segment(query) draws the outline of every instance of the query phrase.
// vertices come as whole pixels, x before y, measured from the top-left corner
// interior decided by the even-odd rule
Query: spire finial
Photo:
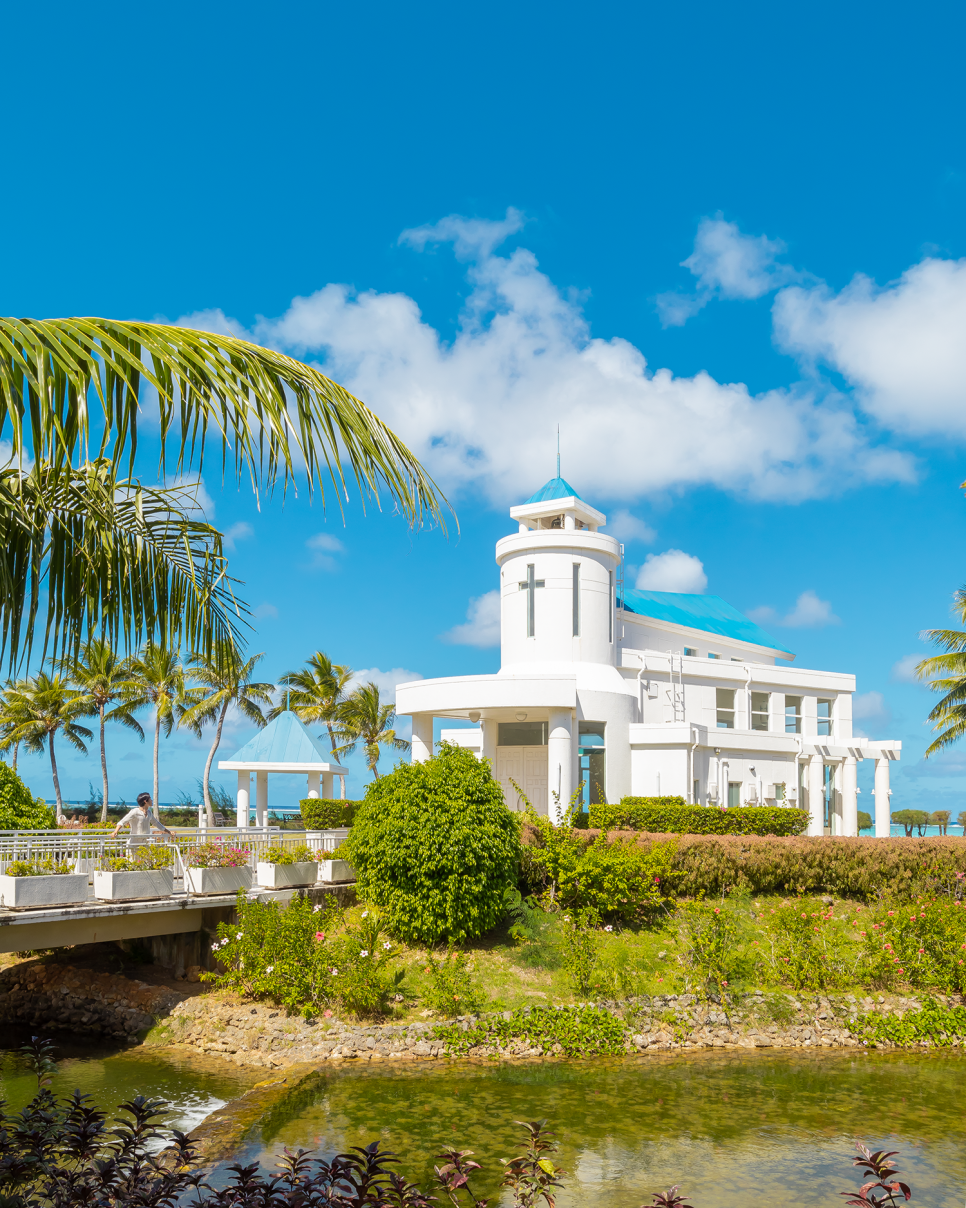
[[[557,466],[556,477],[560,479],[560,427],[558,423],[557,428]]]

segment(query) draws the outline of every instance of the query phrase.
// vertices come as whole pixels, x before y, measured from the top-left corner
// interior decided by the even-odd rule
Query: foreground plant
[[[849,1208],[893,1208],[900,1203],[897,1195],[903,1196],[902,1203],[911,1200],[911,1191],[908,1185],[894,1178],[898,1171],[895,1163],[891,1161],[898,1151],[877,1151],[873,1153],[863,1143],[856,1143],[861,1154],[853,1159],[853,1164],[870,1177],[856,1193],[842,1193]],[[876,1196],[875,1191],[884,1192],[881,1196]]]
[[[563,1186],[562,1177],[567,1172],[555,1165],[550,1155],[557,1151],[559,1145],[548,1129],[546,1119],[529,1122],[516,1121],[527,1132],[527,1148],[524,1154],[508,1161],[501,1161],[505,1169],[501,1186],[510,1190],[516,1208],[533,1208],[542,1201],[550,1208],[555,1208],[555,1190]]]

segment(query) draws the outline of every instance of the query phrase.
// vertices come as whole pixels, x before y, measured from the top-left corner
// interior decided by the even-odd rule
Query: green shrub
[[[431,976],[431,988],[422,994],[422,1000],[426,1006],[448,1017],[481,1011],[486,1004],[486,994],[474,980],[465,951],[454,947],[437,960],[432,953],[428,954],[426,970]]]
[[[580,1007],[551,1007],[523,1008],[513,1011],[509,1018],[488,1016],[465,1030],[458,1024],[440,1025],[434,1028],[434,1037],[444,1042],[451,1053],[465,1053],[479,1045],[506,1045],[514,1040],[522,1040],[531,1048],[538,1048],[545,1053],[555,1051],[567,1056],[622,1055],[626,1048],[624,1025],[618,1017],[601,1008],[584,1006]]]
[[[725,990],[740,972],[743,961],[739,945],[739,928],[733,911],[723,901],[716,903],[696,900],[686,905],[682,913],[687,944],[686,959],[697,975],[706,993]]]
[[[56,862],[51,858],[28,861],[19,860],[11,862],[3,871],[6,876],[23,877],[47,875],[64,875],[72,873],[74,869],[73,864],[67,861]]]
[[[564,928],[563,935],[564,967],[570,979],[574,992],[579,995],[587,995],[591,990],[598,961],[599,938],[595,926],[599,920],[593,912],[576,910],[563,917]]]
[[[754,835],[799,835],[807,829],[809,818],[807,811],[784,807],[759,807],[753,806],[729,808],[685,804],[681,798],[656,798],[624,797],[619,804],[598,803],[590,806],[590,827],[597,828],[638,830],[658,834],[731,834]]]
[[[173,849],[162,844],[154,843],[142,845],[138,848],[132,858],[124,857],[106,857],[102,863],[105,870],[118,872],[129,871],[158,870],[170,867],[173,863]]]
[[[945,1047],[960,1043],[966,1036],[966,1006],[949,1005],[928,997],[919,1010],[906,1011],[901,1017],[895,1014],[874,1012],[860,1016],[857,1026],[852,1029],[872,1047],[882,1041],[901,1046],[924,1042]]]
[[[352,826],[357,812],[362,803],[358,801],[350,800],[315,798],[308,798],[299,801],[301,817],[306,830],[321,830],[348,827]]]
[[[521,867],[530,892],[541,895],[546,904],[557,903],[567,909],[592,912],[599,917],[613,917],[629,920],[639,920],[649,915],[665,898],[664,882],[670,870],[674,840],[644,847],[632,836],[612,837],[603,832],[597,835],[564,826],[556,827],[547,819],[530,811],[526,815],[527,850]]]
[[[859,810],[857,813],[857,828],[859,832],[873,829],[873,819],[870,813],[866,811]]]
[[[361,1017],[374,1017],[388,1012],[392,998],[404,977],[404,970],[389,967],[399,958],[396,946],[385,938],[383,931],[384,922],[378,911],[370,909],[362,912],[359,927],[349,927],[331,943],[329,950],[331,984],[336,999],[341,1006]]]
[[[0,761],[0,830],[51,829],[56,827],[55,811],[41,798],[34,798],[26,785],[7,763]]]
[[[303,862],[315,862],[317,858],[316,854],[305,843],[284,845],[274,843],[264,852],[259,854],[259,862],[285,866]]]
[[[249,852],[245,849],[232,846],[222,841],[210,841],[190,848],[185,858],[185,864],[189,867],[240,867],[248,864]]]
[[[842,936],[832,925],[834,918],[833,909],[814,899],[803,897],[772,909],[765,920],[766,930],[770,939],[770,955],[776,977],[797,990],[817,990],[833,987],[846,980],[846,961]]]
[[[962,993],[966,985],[966,910],[961,901],[948,898],[940,901],[921,899],[913,902],[886,901],[863,914],[860,927],[853,927],[864,942],[863,978],[877,988],[890,989],[904,982],[920,990],[934,990],[949,994]]]
[[[499,923],[506,913],[505,891],[516,882],[520,851],[519,828],[486,761],[477,760],[471,752],[443,743],[437,755],[422,763],[403,764],[371,784],[342,849],[357,874],[357,893],[385,910],[389,929],[403,940],[420,943],[458,942],[481,935]]]

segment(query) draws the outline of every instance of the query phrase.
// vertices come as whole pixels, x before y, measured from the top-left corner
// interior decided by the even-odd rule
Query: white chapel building
[[[509,510],[519,530],[497,542],[501,605],[501,670],[495,674],[421,680],[397,686],[397,713],[413,717],[412,759],[419,762],[433,754],[434,718],[469,721],[477,727],[442,730],[442,737],[468,747],[490,762],[511,806],[522,807],[514,780],[538,811],[559,816],[582,781],[584,801],[618,802],[624,796],[679,795],[691,803],[739,806],[754,804],[801,806],[811,813],[809,834],[857,834],[857,762],[875,760],[875,835],[890,835],[890,763],[900,757],[901,742],[852,736],[853,674],[792,667],[794,655],[718,596],[624,589],[622,581],[623,546],[604,531],[606,517],[587,503],[558,475],[523,504]]]

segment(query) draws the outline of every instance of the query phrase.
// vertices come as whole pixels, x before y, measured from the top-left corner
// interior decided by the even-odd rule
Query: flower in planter
[[[242,867],[248,864],[249,854],[244,848],[232,847],[220,842],[211,842],[198,845],[189,850],[186,863],[191,867]]]

